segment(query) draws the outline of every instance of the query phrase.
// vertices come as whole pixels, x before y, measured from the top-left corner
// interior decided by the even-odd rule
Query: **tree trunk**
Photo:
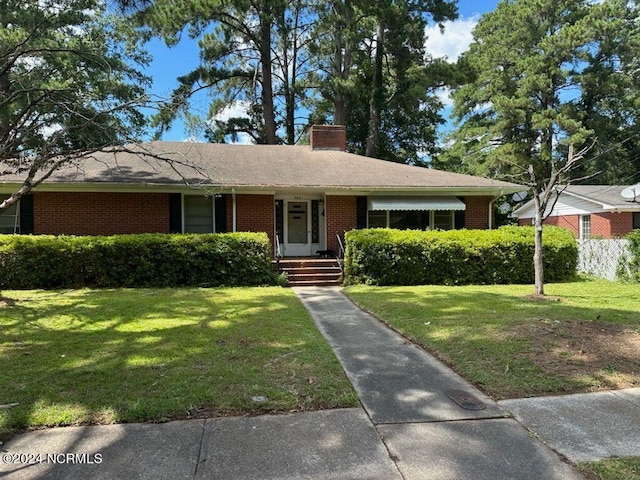
[[[9,77],[9,71],[8,71],[1,75],[0,76],[0,99],[8,98],[11,91],[11,83]],[[4,120],[0,117],[0,144],[8,144],[7,139],[8,141],[10,130],[10,121],[8,118]],[[0,151],[0,158],[5,157],[10,158],[14,152],[12,148],[3,148]]]
[[[348,80],[351,72],[352,62],[352,47],[351,40],[347,37],[341,37],[348,31],[353,28],[353,8],[350,0],[344,0],[344,3],[336,2],[335,8],[341,10],[342,16],[342,28],[337,28],[334,58],[334,75],[342,80],[338,89],[334,93],[333,101],[334,111],[334,116],[333,121],[334,125],[347,125],[347,117],[346,113],[347,105],[344,83]]]
[[[369,133],[367,139],[365,154],[368,157],[375,157],[378,152],[380,123],[381,121],[383,80],[382,77],[383,71],[384,49],[384,27],[380,20],[377,26],[375,59],[372,94],[370,104]]]
[[[534,254],[533,258],[534,264],[534,285],[535,295],[541,296],[545,295],[544,290],[544,276],[543,253],[543,229],[542,225],[543,221],[543,214],[537,192],[534,195],[536,208],[535,223],[534,250]]]
[[[265,134],[265,144],[277,144],[276,128],[274,107],[272,79],[271,42],[271,23],[268,19],[269,15],[265,15],[261,18],[260,33],[260,38],[261,42],[260,49],[262,84],[262,99]]]
[[[346,125],[346,104],[343,96],[339,88],[343,88],[341,84],[333,93],[334,118],[333,121],[334,125]],[[345,74],[344,70],[343,45],[342,39],[339,36],[343,33],[339,31],[336,39],[334,57],[333,74],[337,77],[343,79]]]
[[[333,121],[334,125],[346,125],[346,104],[342,96],[338,94],[335,97],[333,101],[334,107],[334,116]]]
[[[299,19],[299,4],[295,5],[293,13],[295,17],[293,25],[288,25],[286,15],[286,11],[284,8],[279,14],[278,30],[280,35],[280,46],[281,50],[279,54],[281,58],[280,64],[283,85],[282,86],[285,103],[285,123],[286,145],[294,145],[296,140],[295,129],[296,93],[297,93],[296,84],[298,73],[297,69],[299,50],[298,43],[299,27],[298,23]]]

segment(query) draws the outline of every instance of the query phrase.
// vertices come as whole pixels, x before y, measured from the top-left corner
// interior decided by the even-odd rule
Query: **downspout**
[[[236,232],[237,230],[237,210],[236,197],[235,188],[232,188],[232,232]]]

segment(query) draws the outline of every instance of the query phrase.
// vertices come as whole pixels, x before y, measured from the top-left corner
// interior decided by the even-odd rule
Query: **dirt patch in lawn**
[[[519,337],[526,336],[532,343],[532,349],[528,352],[520,355],[531,360],[546,373],[572,379],[577,386],[576,390],[585,392],[636,387],[640,386],[640,330],[626,325],[578,320],[555,320],[539,319],[527,325],[520,324],[515,334]]]
[[[3,297],[0,293],[0,308],[2,308],[11,307],[15,305],[15,301],[9,298],[5,297]]]

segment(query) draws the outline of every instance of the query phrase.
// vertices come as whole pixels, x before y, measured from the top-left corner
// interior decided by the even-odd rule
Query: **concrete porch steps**
[[[343,278],[341,269],[336,259],[313,258],[303,257],[285,258],[274,263],[279,272],[287,273],[287,286],[332,286],[341,285]]]

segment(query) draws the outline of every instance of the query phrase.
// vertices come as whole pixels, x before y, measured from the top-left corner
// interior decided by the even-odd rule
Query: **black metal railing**
[[[279,236],[276,232],[275,239],[275,258],[278,263],[281,258],[282,258]]]
[[[338,246],[338,251],[337,260],[341,270],[344,274],[344,261],[345,251],[344,244],[340,235],[336,233],[336,237]]]

